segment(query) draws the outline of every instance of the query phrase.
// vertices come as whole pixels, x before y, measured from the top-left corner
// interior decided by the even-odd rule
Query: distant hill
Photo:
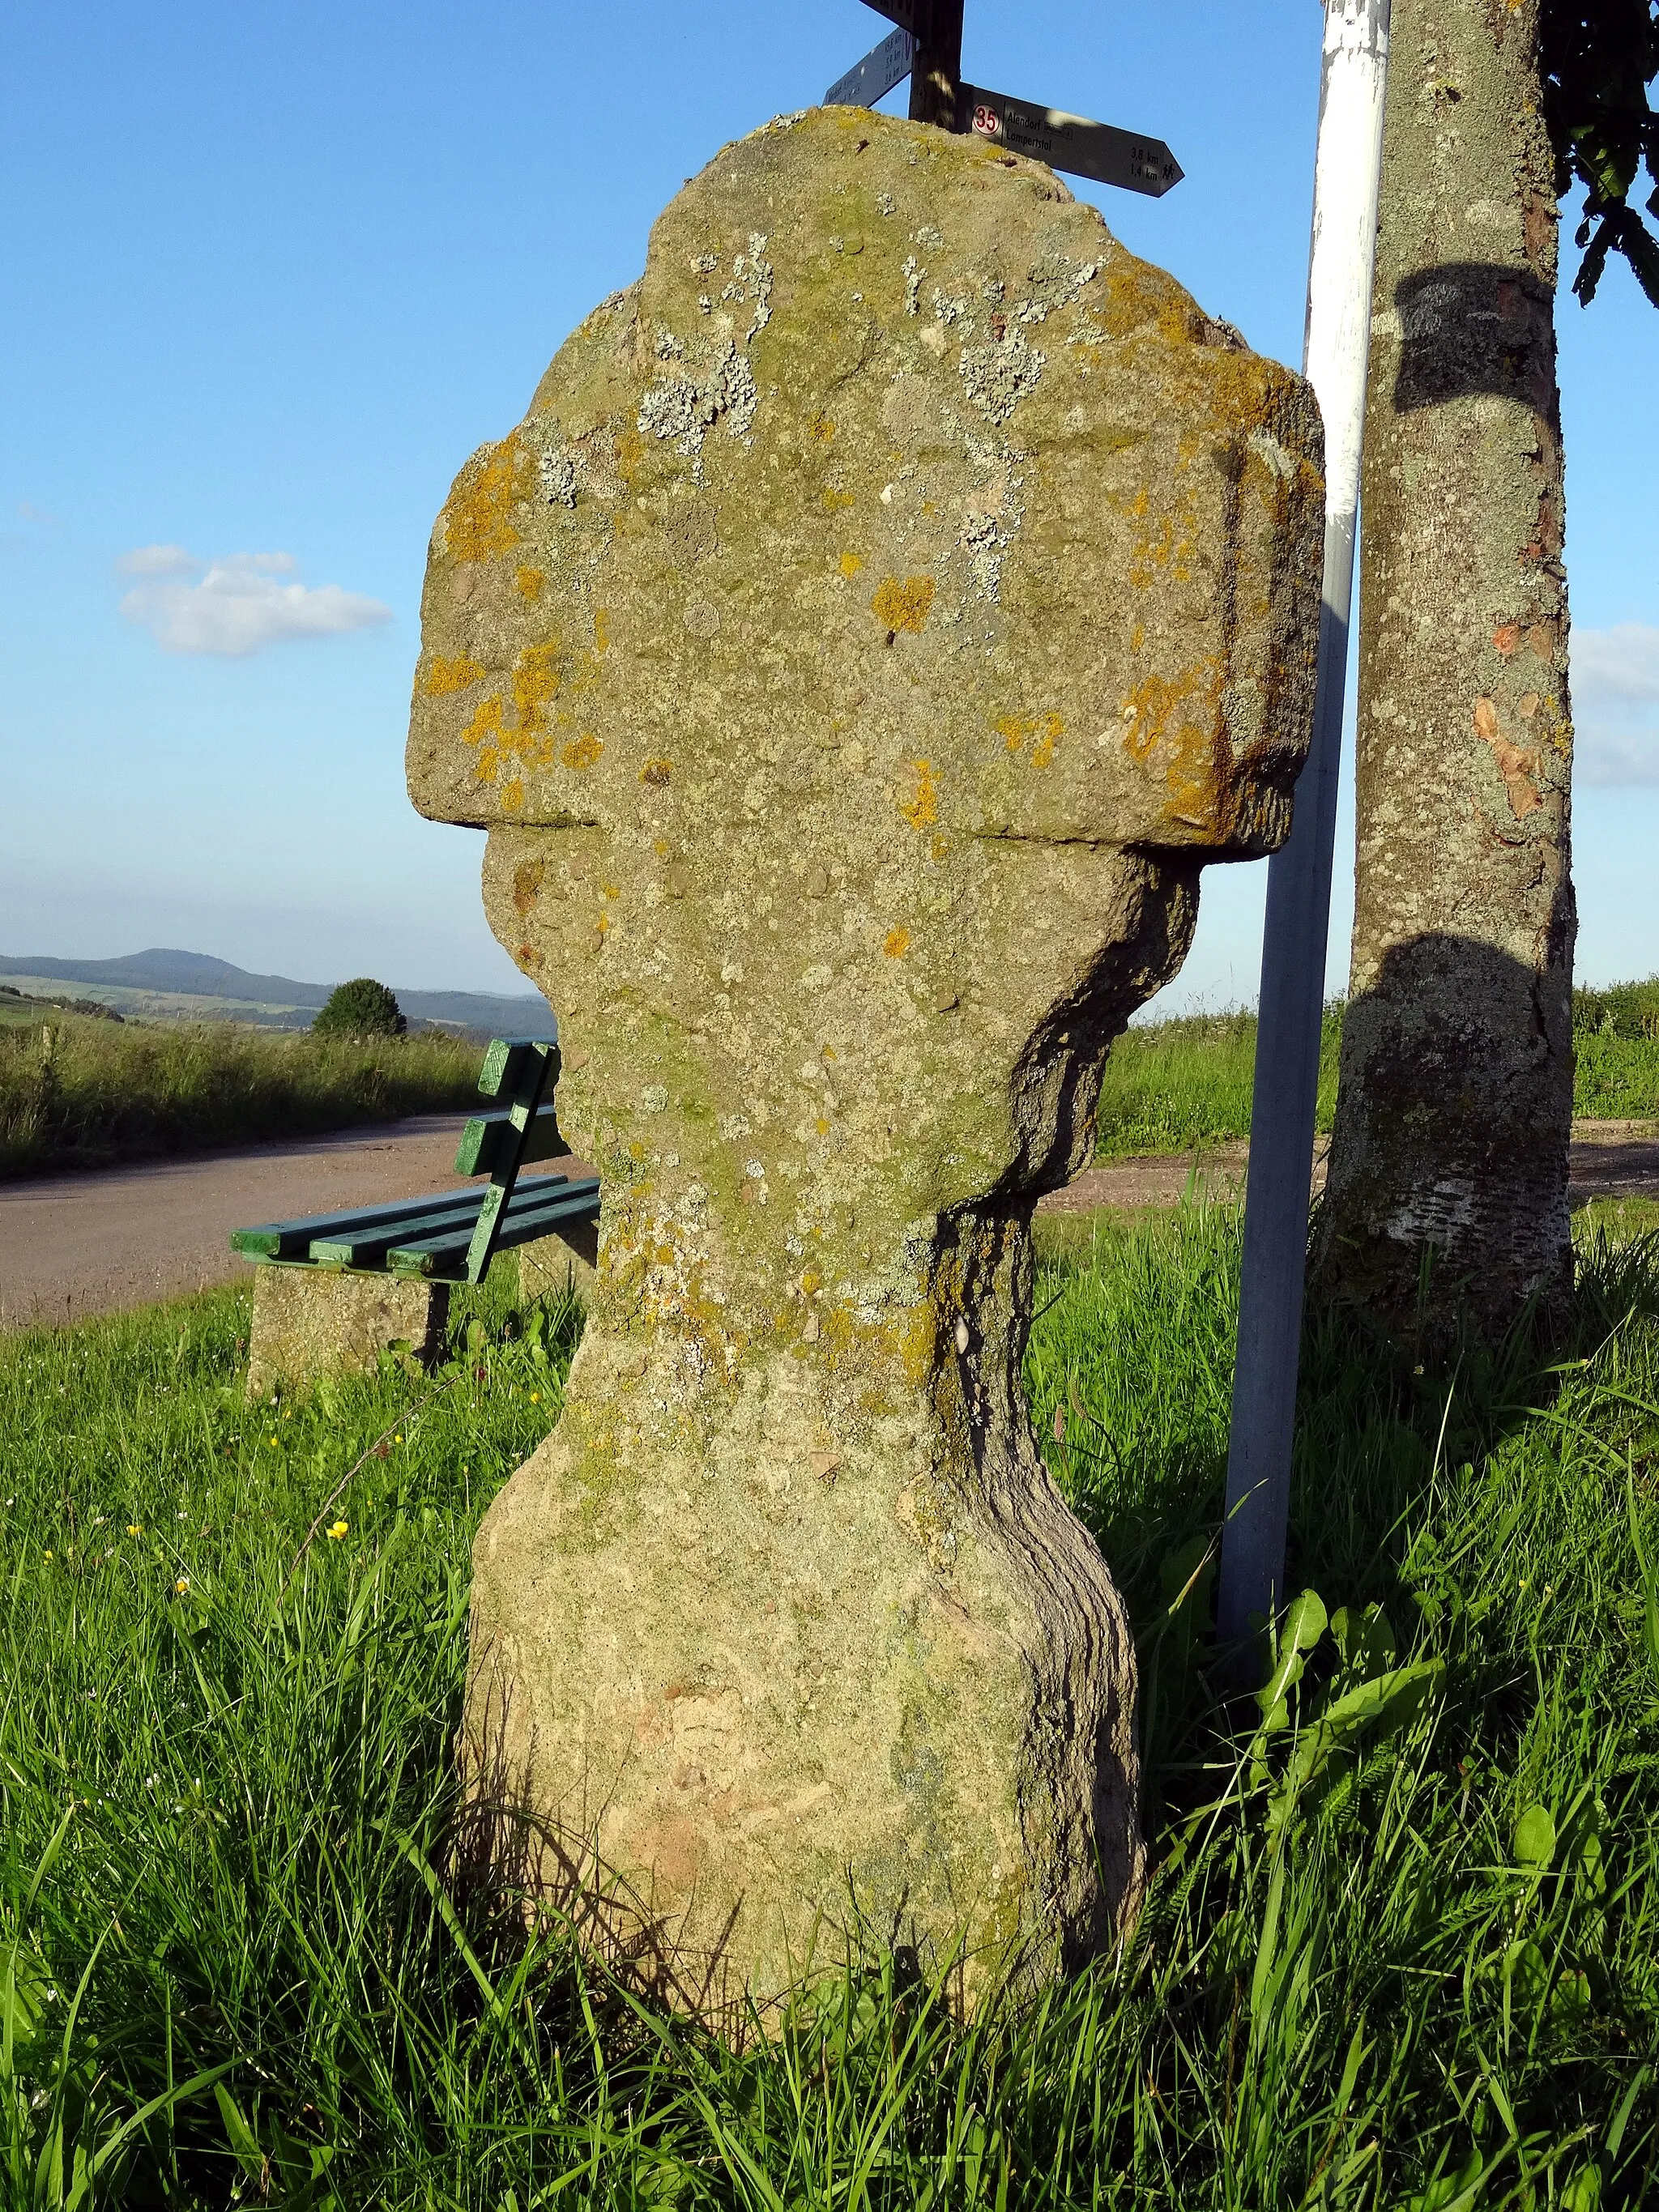
[[[170,1001],[188,1000],[197,1004],[155,1007],[155,1013],[222,1015],[287,1027],[308,1026],[303,1017],[324,1006],[333,986],[249,972],[216,957],[181,950],[157,948],[110,960],[67,960],[46,956],[0,957],[0,975],[71,983],[106,994],[122,1010],[143,1011],[138,1000],[152,994]],[[538,994],[491,994],[394,988],[402,1011],[409,1019],[495,1034],[553,1037],[557,1027],[544,1000]]]

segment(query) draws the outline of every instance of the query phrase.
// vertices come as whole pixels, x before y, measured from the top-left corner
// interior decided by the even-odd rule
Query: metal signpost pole
[[[1325,420],[1327,491],[1323,580],[1313,741],[1297,791],[1292,835],[1269,864],[1237,1354],[1217,1625],[1222,1644],[1237,1644],[1282,1604],[1293,1428],[1302,1317],[1340,752],[1348,641],[1387,64],[1389,0],[1327,0],[1304,362]]]

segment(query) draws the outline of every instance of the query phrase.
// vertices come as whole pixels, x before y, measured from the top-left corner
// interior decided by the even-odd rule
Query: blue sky
[[[9,334],[0,369],[0,712],[6,805],[0,815],[0,951],[103,957],[164,943],[321,981],[367,969],[409,986],[500,988],[517,977],[482,921],[477,835],[420,822],[404,795],[402,751],[428,530],[459,464],[520,418],[547,360],[590,305],[638,273],[653,215],[725,140],[811,99],[883,33],[859,0],[737,4],[410,4],[118,7],[14,11],[0,100],[0,225]],[[1108,221],[1267,353],[1299,359],[1321,21],[1318,0],[969,0],[964,70],[975,80],[1167,137],[1188,178],[1161,203],[1102,191]],[[1560,314],[1578,716],[1585,752],[1577,805],[1582,973],[1595,980],[1659,969],[1653,854],[1659,852],[1659,319],[1618,267],[1589,313],[1565,297]],[[1198,942],[1171,1001],[1224,1003],[1255,995],[1263,869],[1211,871]],[[1346,850],[1340,854],[1332,983],[1346,975]]]

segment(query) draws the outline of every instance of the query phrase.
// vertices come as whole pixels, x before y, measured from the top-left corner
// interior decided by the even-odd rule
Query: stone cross
[[[432,817],[489,827],[484,901],[496,933],[561,1017],[561,1123],[605,1178],[598,1281],[557,1426],[492,1504],[477,1538],[465,1757],[498,1857],[672,2002],[718,2015],[872,1939],[953,1969],[964,2006],[997,1975],[1074,1963],[1127,1926],[1140,1887],[1133,1645],[1106,1563],[1048,1477],[1030,1431],[1019,1375],[1032,1298],[1031,1208],[1085,1162],[1109,1041],[1181,962],[1205,860],[1262,854],[1282,841],[1309,730],[1322,541],[1321,433],[1311,393],[1117,242],[1045,167],[907,121],[842,108],[781,118],[721,153],[655,224],[643,278],[596,308],[556,356],[520,426],[465,465],[433,533],[408,760],[415,803]]]

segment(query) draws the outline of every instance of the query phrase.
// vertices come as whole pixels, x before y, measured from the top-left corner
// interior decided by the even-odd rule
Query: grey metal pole
[[[1291,836],[1269,863],[1228,1476],[1218,1599],[1218,1638],[1235,1644],[1282,1603],[1345,684],[1350,621],[1388,48],[1389,0],[1327,0],[1304,368],[1319,400],[1325,423],[1327,495],[1323,581],[1312,745],[1297,787]]]

